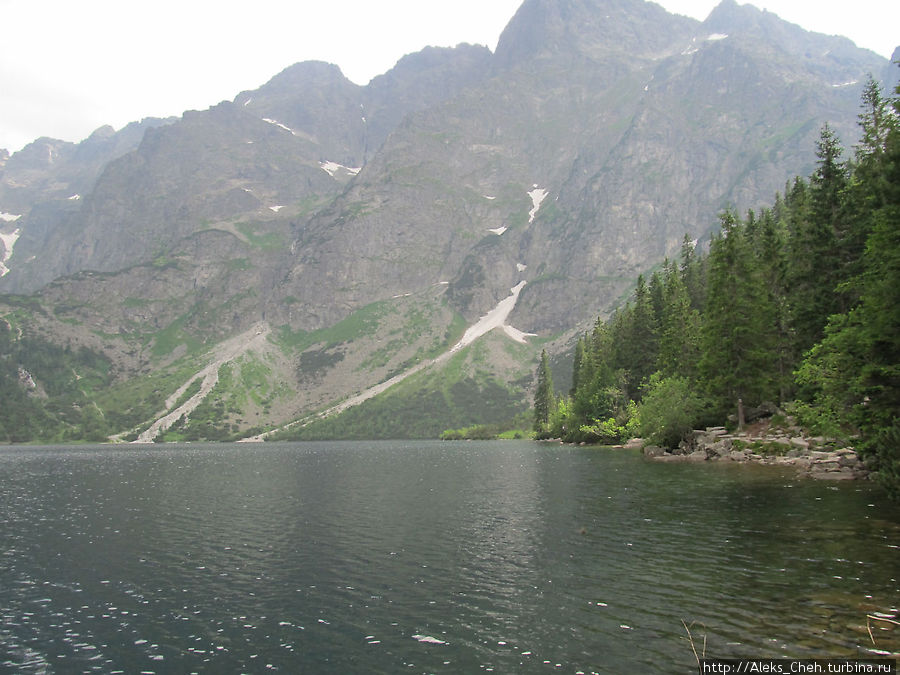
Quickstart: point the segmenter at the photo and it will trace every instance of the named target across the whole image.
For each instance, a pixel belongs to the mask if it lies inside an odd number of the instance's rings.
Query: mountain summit
[[[169,432],[175,438],[238,436],[295,422],[298,429],[324,409],[345,419],[368,415],[359,427],[384,435],[422,434],[513,414],[526,405],[536,348],[564,349],[572,336],[619,303],[639,275],[678,251],[684,235],[703,240],[724,208],[743,210],[765,204],[795,176],[811,172],[819,129],[827,121],[848,144],[855,140],[859,95],[868,73],[889,73],[886,61],[846,40],[809,33],[766,12],[725,0],[701,23],[642,0],[526,0],[504,30],[494,54],[482,47],[430,48],[402,58],[392,70],[359,87],[333,66],[315,61],[293,65],[256,90],[177,120],[148,121],[116,133],[104,129],[76,147],[44,138],[6,160],[0,180],[2,291],[32,294],[28,299],[6,298],[2,311],[9,326],[50,343],[87,348],[108,361],[110,401],[94,399],[115,432],[141,434],[217,365],[218,379]],[[403,417],[399,410],[418,410],[431,427]],[[375,391],[345,411],[336,402]]]

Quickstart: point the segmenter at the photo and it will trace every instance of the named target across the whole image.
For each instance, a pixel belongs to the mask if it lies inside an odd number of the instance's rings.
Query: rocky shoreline
[[[723,427],[709,427],[703,430],[695,430],[676,449],[671,450],[651,445],[642,446],[644,455],[658,461],[719,461],[749,463],[795,467],[801,475],[822,480],[851,480],[868,479],[870,473],[853,447],[838,447],[833,441],[820,437],[809,437],[802,434],[798,428],[769,429],[767,425],[755,425],[739,432],[730,432]],[[629,447],[642,447],[641,439],[634,439]]]

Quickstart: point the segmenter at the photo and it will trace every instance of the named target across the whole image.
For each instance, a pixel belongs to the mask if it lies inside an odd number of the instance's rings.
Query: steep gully
[[[265,345],[271,328],[265,323],[258,323],[243,333],[227,340],[216,347],[211,360],[206,366],[191,377],[165,401],[165,412],[152,423],[149,428],[139,434],[136,443],[149,443],[173,425],[182,416],[188,417],[213,389],[218,382],[219,369],[224,365],[240,357],[250,351],[261,351]],[[198,378],[202,378],[200,390],[175,409],[170,410]]]

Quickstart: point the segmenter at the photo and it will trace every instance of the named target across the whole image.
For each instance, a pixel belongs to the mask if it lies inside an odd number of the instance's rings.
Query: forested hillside
[[[900,240],[900,98],[887,98],[872,78],[862,96],[859,143],[848,153],[827,123],[817,144],[817,168],[808,179],[796,178],[770,207],[741,216],[729,210],[721,215],[720,231],[703,255],[686,236],[678,262],[667,260],[648,279],[640,277],[631,302],[578,340],[574,359],[572,388],[568,394],[551,403],[546,364],[539,369],[534,422],[539,435],[577,441],[614,442],[638,434],[652,442],[673,447],[694,427],[724,422],[739,411],[773,403],[795,416],[801,425],[818,434],[852,440],[897,497],[900,492]]]

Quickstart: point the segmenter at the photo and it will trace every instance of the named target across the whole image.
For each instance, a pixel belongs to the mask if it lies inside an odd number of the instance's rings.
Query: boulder
[[[653,445],[648,445],[643,448],[643,454],[648,457],[660,457],[667,454],[665,449],[661,447]]]
[[[713,443],[710,445],[706,446],[706,452],[708,456],[715,457],[724,456],[731,452],[733,443],[730,439],[728,440],[723,440]]]
[[[839,467],[846,467],[853,468],[859,466],[861,462],[858,457],[855,453],[847,455],[839,455],[838,462]]]

